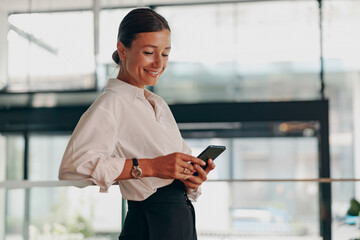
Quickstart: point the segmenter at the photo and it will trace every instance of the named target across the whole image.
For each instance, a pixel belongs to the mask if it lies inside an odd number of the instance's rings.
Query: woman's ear
[[[121,60],[125,59],[125,51],[126,49],[122,42],[118,41],[117,44],[117,49],[119,56]]]

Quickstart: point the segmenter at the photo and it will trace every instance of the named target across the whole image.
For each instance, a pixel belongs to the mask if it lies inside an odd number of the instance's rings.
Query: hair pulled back
[[[126,48],[131,48],[131,44],[136,38],[138,33],[149,32],[155,32],[160,31],[164,29],[170,30],[168,23],[164,17],[157,13],[153,10],[149,8],[138,8],[129,12],[124,18],[121,22],[119,27],[118,32],[117,40],[121,42]],[[116,64],[121,64],[121,61],[117,51],[115,51],[112,56],[113,59]]]

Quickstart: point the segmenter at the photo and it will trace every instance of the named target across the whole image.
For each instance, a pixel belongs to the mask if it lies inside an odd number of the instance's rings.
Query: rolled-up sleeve
[[[72,135],[65,151],[59,171],[59,180],[91,180],[95,184],[99,186],[101,192],[106,192],[111,185],[115,182],[114,180],[120,175],[123,169],[126,159],[118,157],[115,150],[118,146],[117,137],[117,124],[114,117],[111,112],[108,111],[100,106],[86,111],[79,121]]]

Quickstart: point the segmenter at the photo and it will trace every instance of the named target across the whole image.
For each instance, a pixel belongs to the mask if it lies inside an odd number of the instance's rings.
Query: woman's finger
[[[212,159],[208,159],[208,165],[206,169],[205,170],[205,171],[207,174],[215,168],[215,165]]]
[[[183,180],[184,180],[184,181],[189,179],[192,175],[192,174],[183,173],[179,173],[179,174],[176,178],[176,179]]]
[[[187,168],[183,168],[183,171],[179,172],[184,174],[187,175],[192,175],[193,174],[193,170],[192,172],[191,170]]]
[[[185,175],[184,173],[183,177],[183,181],[184,179],[185,181],[189,179],[191,176],[192,175]]]
[[[182,181],[187,187],[195,189],[199,187],[203,182],[207,180],[207,174],[215,168],[215,165],[212,159],[208,159],[208,165],[206,169],[205,170],[200,166],[198,164],[194,164],[194,167],[198,174],[197,176],[192,175],[192,176],[185,180],[182,180]]]
[[[207,173],[203,168],[196,164],[194,165],[196,172],[199,174],[196,177],[200,178],[202,181],[206,181],[207,179]]]
[[[194,168],[194,171],[193,171],[185,167],[179,166],[179,165],[175,168],[177,169],[175,175],[175,179],[184,180],[186,180],[190,178],[193,174],[195,170]],[[189,166],[193,168],[191,165]]]
[[[189,179],[183,180],[182,181],[186,187],[193,189],[197,189],[201,184],[202,183],[198,184],[200,183],[195,183],[191,181],[190,182],[190,177]]]
[[[180,167],[185,168],[189,170],[193,173],[196,171],[193,165],[193,164],[190,163],[182,160],[178,162],[179,166],[182,166]]]
[[[202,166],[205,166],[206,165],[205,161],[202,160],[193,156],[186,154],[182,154],[182,156],[181,156],[184,161],[188,162],[192,162],[194,164],[198,164]]]

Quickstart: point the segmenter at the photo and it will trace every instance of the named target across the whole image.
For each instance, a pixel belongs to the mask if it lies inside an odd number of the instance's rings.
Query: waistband
[[[158,188],[156,192],[146,199],[142,201],[136,201],[128,200],[128,205],[130,210],[133,207],[138,207],[142,205],[145,205],[157,203],[182,203],[186,204],[187,199],[187,195],[186,193],[184,184],[180,181],[178,180],[174,180],[171,184],[160,188]]]

